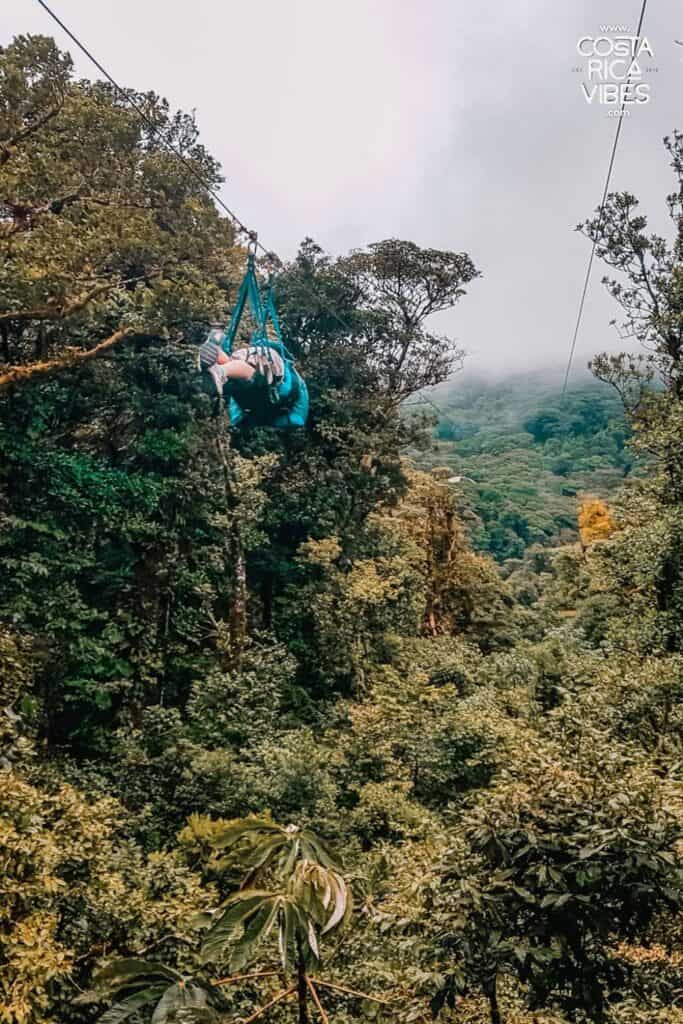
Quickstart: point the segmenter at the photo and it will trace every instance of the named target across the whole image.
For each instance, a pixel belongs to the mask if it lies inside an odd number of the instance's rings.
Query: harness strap
[[[261,379],[267,388],[269,400],[274,406],[280,403],[279,389],[285,375],[285,364],[293,365],[293,357],[284,344],[281,327],[274,300],[274,286],[271,278],[264,298],[261,294],[255,268],[255,238],[250,241],[247,257],[247,267],[239,289],[238,295],[227,330],[223,332],[220,340],[216,336],[219,332],[212,333],[211,340],[218,341],[227,355],[236,354],[234,348],[240,324],[248,303],[257,325],[247,350],[247,361],[257,369]],[[268,330],[269,322],[276,340],[269,339]]]
[[[245,307],[248,301],[257,324],[257,331],[265,333],[265,315],[255,272],[255,263],[254,254],[249,252],[247,262],[247,269],[241,283],[237,301],[232,313],[230,323],[224,337],[223,347],[227,354],[231,353]]]

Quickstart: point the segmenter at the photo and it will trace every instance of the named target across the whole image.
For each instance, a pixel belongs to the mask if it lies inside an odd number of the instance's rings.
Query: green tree
[[[613,385],[624,402],[633,430],[633,448],[647,458],[652,469],[650,477],[628,496],[619,511],[618,524],[625,528],[596,561],[601,587],[613,593],[622,616],[621,629],[616,615],[613,621],[621,643],[630,626],[632,639],[642,650],[678,651],[682,642],[679,625],[683,603],[683,535],[681,512],[683,497],[683,450],[681,430],[683,418],[683,134],[676,132],[664,141],[674,174],[675,190],[666,198],[674,229],[671,240],[647,232],[647,219],[638,212],[638,202],[630,192],[610,194],[603,215],[586,222],[582,229],[596,242],[596,251],[610,269],[606,287],[621,306],[624,317],[623,331],[643,346],[646,353],[602,354],[592,362],[594,374]],[[626,597],[635,597],[631,610]]]
[[[29,764],[1,770],[0,779],[0,855],[3,865],[3,901],[0,913],[0,954],[3,966],[0,982],[0,1017],[11,1024],[31,1024],[59,1019],[77,1022],[92,1020],[90,1011],[71,1006],[74,994],[88,984],[104,953],[127,957],[173,934],[182,961],[182,941],[193,936],[187,924],[189,913],[207,905],[212,892],[201,887],[199,876],[188,870],[177,853],[156,852],[147,856],[125,836],[122,805],[110,798],[92,799],[50,772],[38,771]]]
[[[266,819],[254,817],[227,822],[198,818],[190,819],[184,838],[212,852],[214,867],[218,871],[239,865],[247,870],[238,889],[215,910],[201,916],[197,924],[208,927],[202,941],[195,970],[185,976],[158,963],[129,959],[110,964],[97,978],[98,989],[110,992],[117,1001],[100,1021],[115,1024],[142,1006],[155,1005],[153,1020],[162,1024],[181,1009],[189,1011],[189,1019],[206,1019],[206,1011],[225,1005],[219,988],[251,978],[267,978],[281,973],[284,983],[279,992],[247,1018],[255,1021],[273,1006],[292,997],[297,1000],[299,1024],[308,1024],[311,1000],[325,1021],[319,990],[323,988],[332,993],[346,989],[311,975],[320,958],[320,938],[347,923],[351,913],[351,893],[329,850],[311,830],[291,825],[282,827]],[[268,969],[247,974],[240,973],[261,955],[260,947],[273,933],[277,935],[281,971]],[[206,974],[205,965],[226,966],[232,976],[215,981]],[[369,999],[363,992],[354,994]]]
[[[434,1003],[438,1009],[473,984],[480,985],[488,1000],[492,1024],[503,1022],[498,992],[498,976],[514,973],[526,986],[531,1007],[543,1007],[554,1002],[566,1008],[572,1021],[579,1010],[590,1020],[603,1021],[609,1001],[618,999],[629,973],[615,948],[619,941],[645,937],[652,918],[663,908],[678,909],[682,903],[680,855],[675,851],[679,828],[674,818],[658,807],[648,777],[598,781],[541,760],[525,773],[525,781],[500,786],[462,821],[467,848],[458,852],[453,866],[445,870],[438,914],[444,930],[440,955],[456,962],[456,969]]]
[[[353,253],[339,264],[342,272],[349,275],[359,291],[360,304],[369,326],[370,362],[379,372],[381,384],[392,397],[402,400],[427,386],[436,384],[446,379],[455,364],[464,355],[449,340],[428,331],[424,322],[430,315],[453,307],[465,293],[465,285],[480,275],[468,254],[422,248],[414,243],[390,238]]]
[[[170,111],[167,104],[153,93],[119,95],[110,85],[73,80],[71,60],[46,37],[21,36],[0,51],[0,184],[0,250],[3,256],[0,282],[0,393],[109,354],[117,345],[152,336],[171,337],[195,318],[205,321],[225,307],[232,275],[233,227],[220,218],[201,181],[214,185],[219,182],[218,166],[199,143],[193,117]],[[128,98],[144,109],[145,121],[127,104]],[[184,155],[182,160],[164,147],[169,141]]]
[[[404,398],[424,386],[444,379],[451,363],[452,341],[431,335],[425,322],[431,313],[455,304],[476,272],[467,256],[421,249],[406,241],[388,241],[332,262],[311,240],[305,241],[297,257],[279,276],[277,291],[286,342],[304,365],[311,393],[311,427],[304,437],[279,439],[279,463],[264,487],[270,499],[263,523],[268,542],[248,557],[253,619],[285,638],[301,664],[300,676],[316,693],[329,691],[331,683],[342,690],[354,684],[354,667],[336,644],[346,667],[323,673],[335,651],[314,619],[316,610],[337,599],[323,597],[321,573],[310,545],[332,542],[338,547],[338,566],[343,576],[364,555],[373,532],[367,520],[378,507],[392,507],[407,489],[402,457],[406,446],[427,444],[427,419],[402,417],[398,407]],[[237,442],[245,456],[264,450],[264,438],[248,437]],[[313,606],[306,596],[316,587],[319,599]],[[329,581],[333,590],[339,582],[338,575]]]

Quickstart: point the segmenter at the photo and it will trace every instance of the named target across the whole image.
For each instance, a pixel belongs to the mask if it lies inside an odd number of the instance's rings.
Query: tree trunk
[[[491,979],[487,981],[484,987],[484,992],[489,1004],[489,1009],[491,1024],[502,1024],[502,1018],[498,1001],[497,984],[497,974],[494,974]]]
[[[231,546],[234,560],[233,569],[234,588],[231,601],[230,616],[230,632],[231,644],[237,663],[241,660],[246,640],[247,626],[247,586],[245,557],[239,521],[236,516],[232,527]]]
[[[305,965],[300,937],[297,937],[297,995],[299,1016],[298,1014],[299,1024],[309,1024],[308,1001],[308,989],[306,979]]]
[[[233,471],[227,446],[228,428],[228,418],[223,406],[216,420],[215,447],[223,471],[226,505],[231,515],[231,522],[229,539],[233,573],[233,589],[231,597],[228,620],[232,654],[239,667],[246,641],[247,629],[247,592],[246,563],[237,501],[233,484]]]
[[[124,340],[133,336],[133,331],[129,328],[124,328],[116,331],[111,335],[88,350],[67,350],[53,359],[22,365],[12,366],[0,375],[0,394],[6,392],[16,385],[22,384],[29,380],[35,380],[52,376],[98,357],[102,353],[107,352]]]

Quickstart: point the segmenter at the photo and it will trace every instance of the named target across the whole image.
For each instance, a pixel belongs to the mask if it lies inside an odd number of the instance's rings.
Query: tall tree
[[[450,309],[466,294],[465,285],[480,275],[468,254],[421,248],[414,243],[397,239],[388,239],[352,253],[340,263],[340,269],[351,277],[359,291],[361,307],[366,311],[371,343],[370,361],[377,369],[382,385],[393,398],[402,400],[421,389],[442,382],[464,354],[450,339],[431,332],[425,322],[431,315]]]
[[[683,400],[683,132],[677,131],[663,141],[671,160],[675,184],[666,201],[674,229],[670,241],[655,233],[647,233],[647,218],[638,211],[639,201],[629,192],[613,193],[608,196],[603,213],[586,222],[580,229],[596,242],[596,253],[617,276],[606,277],[604,281],[609,291],[621,306],[624,314],[623,329],[626,338],[633,338],[647,350],[647,354],[636,362],[629,356],[611,357],[603,355],[594,361],[595,370],[620,388],[626,398],[629,393],[629,386],[647,379],[647,374],[657,374],[677,400]],[[638,363],[644,364],[645,375],[637,373]]]
[[[220,181],[217,164],[201,146],[193,116],[169,111],[168,104],[153,93],[121,95],[109,85],[74,80],[71,60],[46,37],[20,36],[0,52],[0,361],[0,392],[103,356],[131,337],[169,336],[197,318],[206,320],[225,307],[231,278],[233,231],[228,221],[220,219],[202,181],[214,186]],[[129,106],[128,99],[144,110],[144,120]],[[167,149],[169,142],[184,155],[182,159]]]
[[[639,343],[645,351],[599,356],[592,363],[594,374],[613,385],[622,397],[634,430],[633,448],[644,455],[652,468],[651,478],[632,492],[617,523],[624,528],[602,557],[602,583],[624,606],[623,641],[642,650],[654,648],[676,651],[683,645],[680,614],[683,609],[683,441],[683,133],[675,132],[663,141],[671,160],[675,184],[666,201],[675,231],[669,240],[647,231],[647,218],[638,213],[638,202],[630,192],[609,195],[602,218],[598,216],[585,223],[583,231],[596,240],[596,251],[612,271],[605,284],[623,309],[625,334]]]

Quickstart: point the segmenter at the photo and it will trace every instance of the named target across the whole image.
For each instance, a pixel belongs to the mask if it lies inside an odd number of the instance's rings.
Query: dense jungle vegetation
[[[634,195],[616,192],[582,230],[597,243],[617,312],[637,354],[596,356],[592,371],[603,386],[581,387],[561,406],[554,392],[505,421],[508,385],[449,389],[433,449],[434,416],[412,404],[447,379],[457,351],[429,328],[429,314],[461,302],[479,269],[465,253],[429,250],[392,238],[332,260],[309,239],[279,275],[278,296],[285,336],[309,382],[312,412],[304,431],[229,430],[198,376],[195,354],[209,323],[229,312],[245,264],[244,239],[220,216],[198,177],[219,186],[221,169],[201,144],[193,116],[174,112],[153,92],[120,97],[108,84],[76,80],[70,60],[48,37],[18,37],[0,51],[0,943],[0,1020],[3,1024],[275,1021],[462,1022],[466,1024],[672,1024],[683,1021],[682,834],[683,624],[683,136],[676,131],[652,157],[672,164],[671,239],[652,236]],[[474,477],[473,491],[448,482],[453,471]]]
[[[453,385],[428,399],[441,409],[433,450],[416,457],[424,468],[448,466],[454,475],[464,476],[465,493],[477,518],[471,533],[475,548],[490,553],[498,562],[519,558],[533,545],[552,546],[577,541],[577,513],[586,494],[604,498],[612,494],[636,470],[632,450],[628,447],[629,429],[620,400],[613,389],[586,374],[562,394],[560,370],[512,376],[498,380],[465,373],[456,377]]]

